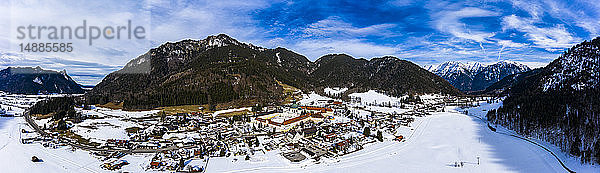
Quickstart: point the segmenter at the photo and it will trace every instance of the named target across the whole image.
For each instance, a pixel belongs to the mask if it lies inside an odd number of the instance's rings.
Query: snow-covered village
[[[181,172],[222,173],[255,172],[289,173],[310,172],[455,173],[471,172],[494,173],[600,173],[600,22],[600,2],[585,0],[420,0],[127,0],[8,0],[0,5],[0,152],[0,173],[66,173]]]
[[[202,106],[177,106],[145,111],[125,111],[101,105],[80,105],[75,107],[76,118],[67,118],[64,127],[50,115],[32,114],[26,111],[37,102],[59,97],[77,97],[65,95],[19,95],[5,94],[0,97],[3,116],[0,127],[2,133],[1,154],[1,163],[9,165],[23,165],[9,169],[17,172],[38,171],[61,172],[160,172],[164,171],[183,172],[322,172],[364,169],[380,172],[392,172],[396,169],[413,172],[510,172],[515,170],[537,172],[565,172],[559,161],[577,170],[593,172],[599,168],[592,166],[583,166],[552,145],[538,140],[524,140],[515,133],[498,126],[489,127],[486,117],[486,110],[497,108],[501,103],[502,98],[486,97],[456,97],[432,95],[393,97],[371,90],[367,92],[350,94],[351,101],[346,102],[313,93],[304,94],[300,91],[294,92],[294,102],[280,106],[234,108],[212,111]],[[325,88],[326,93],[344,92],[343,88]]]

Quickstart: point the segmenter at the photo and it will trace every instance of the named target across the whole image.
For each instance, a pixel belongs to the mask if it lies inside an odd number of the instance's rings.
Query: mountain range
[[[64,71],[59,71],[45,70],[39,67],[31,68],[33,67],[8,67],[8,68],[0,71],[0,90],[5,92],[19,94],[37,94],[41,93],[45,94],[52,93],[79,94],[85,93],[84,91],[79,84],[78,84]]]
[[[487,65],[477,62],[466,62],[466,63],[455,61],[450,61],[437,65],[425,66],[425,68],[450,82],[455,87],[464,92],[472,92],[485,90],[488,87],[507,76],[531,70],[528,66],[512,61],[499,61],[499,62]]]
[[[123,102],[125,109],[145,109],[161,106],[192,104],[210,104],[240,101],[249,104],[279,104],[285,96],[282,84],[292,86],[306,92],[317,91],[324,87],[343,87],[355,91],[378,90],[390,95],[398,95],[422,93],[436,93],[457,95],[462,93],[442,78],[426,70],[411,62],[393,57],[374,58],[370,60],[354,58],[344,54],[334,54],[326,55],[312,62],[304,56],[284,48],[269,49],[238,41],[224,34],[220,34],[200,40],[184,40],[172,43],[165,43],[132,60],[121,69],[108,75],[86,95],[86,100],[92,103]]]

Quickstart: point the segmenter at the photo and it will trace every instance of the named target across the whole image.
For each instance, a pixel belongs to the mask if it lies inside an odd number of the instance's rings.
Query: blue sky
[[[159,0],[122,2],[117,0],[96,2],[60,1],[10,1],[9,5],[0,7],[0,23],[4,31],[0,33],[0,67],[15,66],[40,66],[44,68],[59,70],[65,69],[82,84],[96,84],[107,74],[120,68],[130,60],[154,47],[168,41],[176,41],[187,38],[202,39],[209,35],[225,33],[241,41],[269,48],[284,47],[304,55],[312,61],[327,53],[346,53],[356,57],[369,58],[390,55],[409,60],[421,65],[437,64],[446,61],[475,61],[490,63],[500,60],[518,61],[534,67],[544,66],[574,44],[597,37],[600,32],[600,3],[592,1],[562,1],[554,0],[544,1],[528,0],[444,1],[410,0],[388,1],[328,1],[324,0],[308,1],[266,1],[256,0],[212,1],[163,1]],[[24,41],[15,39],[16,26],[25,24],[48,25],[79,25],[83,19],[99,25],[117,25],[129,20],[148,29],[148,39],[130,41],[99,41],[91,47],[78,40],[73,41],[76,51],[69,53],[20,53],[17,45]]]

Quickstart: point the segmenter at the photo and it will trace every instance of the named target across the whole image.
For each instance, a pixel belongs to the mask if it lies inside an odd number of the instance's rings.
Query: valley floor
[[[469,115],[465,115],[454,109],[447,112],[438,113],[422,118],[417,118],[412,127],[397,130],[408,139],[404,142],[398,142],[387,139],[383,142],[378,142],[367,145],[363,150],[328,160],[324,159],[318,162],[308,160],[298,163],[290,163],[280,155],[278,151],[271,151],[264,153],[257,153],[248,162],[242,157],[210,158],[206,172],[386,172],[567,172],[551,154],[535,145],[514,137],[490,131],[483,120],[476,117],[485,115],[484,110],[497,106],[497,103],[490,105],[486,104],[469,110]],[[100,167],[101,162],[86,151],[81,150],[71,151],[70,147],[61,147],[57,149],[47,148],[37,144],[19,144],[20,128],[29,129],[22,117],[0,117],[0,168],[8,172],[107,172]],[[124,167],[122,171],[143,172],[151,156],[139,155],[129,155],[127,159],[132,163]],[[568,167],[578,172],[599,172],[600,168],[590,165],[582,165],[560,152],[555,148],[549,147],[565,161]],[[39,157],[45,161],[39,164],[31,162],[32,155]],[[464,162],[462,167],[456,167],[454,163]],[[500,128],[499,131],[511,132]]]
[[[405,142],[389,141],[373,144],[360,151],[328,161],[324,159],[320,164],[310,163],[291,164],[279,161],[269,161],[253,163],[237,164],[233,163],[231,158],[210,159],[208,172],[280,172],[287,171],[298,172],[302,171],[313,172],[374,172],[395,172],[399,171],[406,172],[566,172],[550,154],[534,145],[510,136],[499,134],[491,131],[477,119],[457,112],[447,112],[445,113],[438,113],[421,119],[415,123],[415,130]],[[464,162],[463,167],[454,167],[455,163]]]

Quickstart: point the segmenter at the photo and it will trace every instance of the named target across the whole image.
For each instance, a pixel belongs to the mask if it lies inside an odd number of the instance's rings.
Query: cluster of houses
[[[184,113],[168,116],[158,116],[160,120],[146,128],[129,133],[130,139],[125,140],[113,139],[107,140],[104,146],[114,149],[122,148],[137,152],[154,152],[154,156],[146,169],[157,171],[200,171],[205,170],[210,158],[225,157],[252,159],[256,154],[269,152],[275,150],[284,158],[292,162],[301,162],[311,160],[318,161],[324,158],[333,158],[361,150],[367,144],[384,140],[383,133],[389,134],[384,139],[401,141],[405,140],[401,134],[396,134],[396,129],[402,126],[409,126],[414,121],[414,117],[424,116],[433,111],[443,111],[443,104],[426,104],[414,105],[410,111],[399,113],[384,113],[372,111],[366,116],[359,116],[351,110],[358,109],[369,111],[359,107],[352,107],[342,102],[330,100],[319,100],[319,106],[310,106],[293,104],[265,107],[261,111],[232,116],[215,116],[198,112],[190,113]]]
[[[154,154],[152,158],[146,166],[147,171],[188,171],[192,172],[205,170],[210,158],[221,157],[243,158],[250,161],[258,154],[274,151],[290,162],[319,161],[324,158],[333,158],[362,150],[366,144],[387,140],[405,141],[403,134],[397,134],[397,128],[410,126],[415,117],[425,116],[431,112],[444,111],[444,100],[420,100],[422,103],[402,104],[408,111],[390,113],[373,111],[363,107],[350,104],[335,100],[317,100],[315,104],[305,105],[300,105],[293,103],[285,105],[264,107],[257,111],[247,111],[243,113],[231,115],[215,115],[208,113],[196,112],[165,115],[161,112],[143,117],[129,119],[142,127],[127,129],[128,139],[106,139],[98,146],[91,146],[77,145],[95,149],[95,154],[104,158],[105,162],[100,166],[108,170],[117,170],[130,163],[122,156],[129,154],[142,153]],[[398,105],[388,104],[389,107]]]
[[[354,115],[350,109],[361,109],[359,108],[352,108],[340,102],[326,101],[321,101],[324,107],[287,105],[280,108],[280,112],[260,116],[255,118],[252,122],[259,125],[259,127],[273,127],[276,133],[272,133],[263,144],[267,150],[280,149],[282,156],[292,162],[300,162],[308,159],[319,160],[323,157],[329,158],[348,154],[363,149],[365,144],[371,143],[383,140],[382,132],[386,132],[389,134],[395,134],[395,130],[401,126],[410,126],[410,123],[414,121],[414,116],[423,116],[432,111],[438,111],[444,107],[431,109],[425,106],[430,106],[437,107],[432,105],[425,105],[421,108],[399,114],[381,113],[373,112],[367,116],[362,116]],[[403,137],[400,133],[390,139],[402,141]]]

